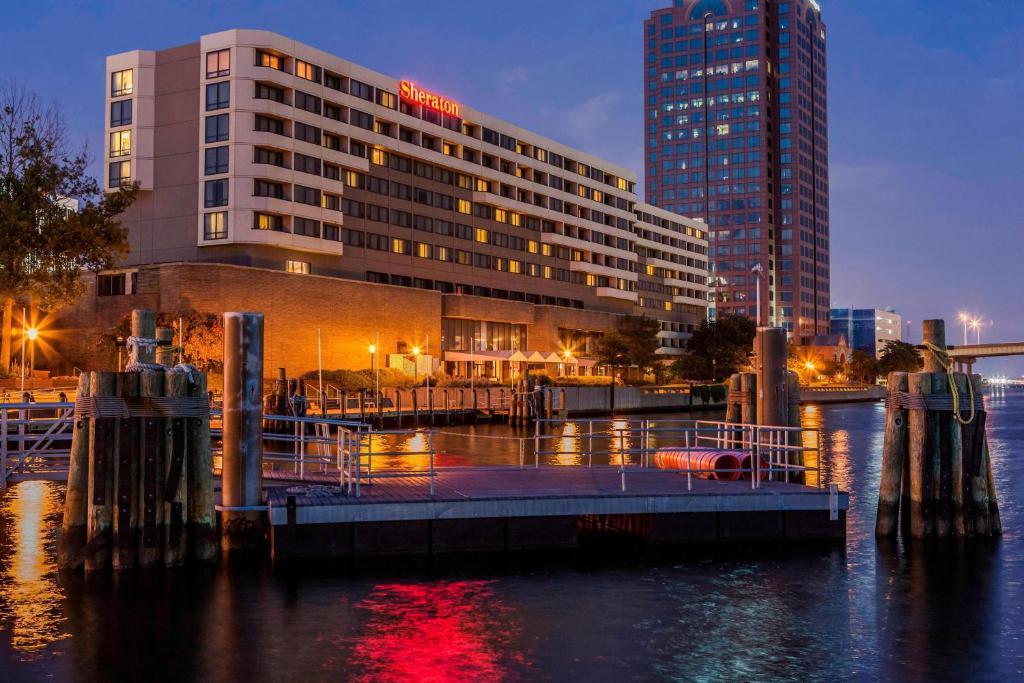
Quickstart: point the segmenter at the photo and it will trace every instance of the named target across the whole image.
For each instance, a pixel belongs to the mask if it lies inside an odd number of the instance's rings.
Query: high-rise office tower
[[[826,29],[816,0],[674,0],[672,7],[654,10],[644,26],[646,202],[680,214],[704,218],[710,227],[711,283],[714,287],[709,315],[739,314],[760,318],[760,325],[782,325],[798,337],[828,333],[830,300]]]

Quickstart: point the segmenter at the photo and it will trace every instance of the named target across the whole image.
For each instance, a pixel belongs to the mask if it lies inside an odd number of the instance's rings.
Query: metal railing
[[[0,489],[5,488],[8,482],[26,479],[66,479],[67,474],[73,428],[74,402],[55,403],[0,403]]]

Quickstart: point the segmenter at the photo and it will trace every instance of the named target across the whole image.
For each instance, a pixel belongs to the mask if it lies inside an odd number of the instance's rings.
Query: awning
[[[472,362],[495,361],[506,361],[513,355],[513,351],[501,351],[489,350],[487,351],[475,351],[471,353],[467,351],[445,351],[443,360],[453,362]]]

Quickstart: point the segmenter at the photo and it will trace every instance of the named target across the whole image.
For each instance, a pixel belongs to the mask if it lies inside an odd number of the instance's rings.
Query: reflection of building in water
[[[557,441],[559,451],[555,458],[555,464],[562,465],[577,465],[582,463],[578,434],[579,429],[577,423],[567,422],[562,426],[562,438]]]
[[[629,454],[632,444],[629,421],[620,419],[611,421],[608,433],[608,439],[609,463],[614,465],[630,463],[632,459]]]
[[[39,481],[19,483],[6,491],[0,499],[0,539],[7,538],[6,542],[0,543],[0,630],[9,630],[12,649],[21,652],[34,652],[66,636],[62,630],[61,603],[63,595],[55,579],[56,567],[52,554],[47,552],[48,531],[53,527],[46,518],[60,513],[60,499],[53,484]]]

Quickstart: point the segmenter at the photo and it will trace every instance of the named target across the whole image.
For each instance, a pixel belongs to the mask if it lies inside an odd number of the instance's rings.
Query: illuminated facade
[[[828,333],[830,296],[826,44],[826,28],[815,0],[675,0],[671,7],[654,10],[645,24],[645,192],[648,203],[685,215],[703,217],[710,228],[711,274],[714,287],[710,314],[755,315],[758,287],[762,303],[760,324],[781,325],[799,337]]]
[[[880,358],[888,341],[902,340],[902,316],[891,308],[875,309],[832,308],[830,312],[830,322],[831,334],[844,334],[852,349],[863,351]]]
[[[619,314],[646,314],[662,322],[663,355],[679,354],[682,340],[706,315],[707,242],[704,223],[637,203],[635,173],[487,115],[418,81],[395,79],[268,31],[233,30],[202,36],[198,43],[157,51],[134,51],[107,58],[106,185],[138,181],[143,194],[126,216],[132,251],[120,270],[104,277],[129,277],[133,268],[164,263],[218,263],[433,291],[441,294],[443,319],[468,321],[476,332],[466,343],[462,323],[444,322],[443,330],[461,329],[458,343],[438,330],[442,349],[462,354],[471,343],[474,352],[561,351],[547,340],[544,348],[517,348],[517,325],[529,325],[528,307],[551,307],[553,318],[572,319],[572,311],[596,314],[585,324],[565,323],[554,337],[606,332]],[[457,296],[491,300],[498,315],[458,312]]]

